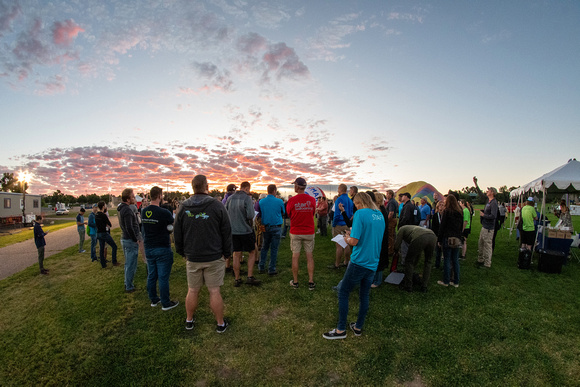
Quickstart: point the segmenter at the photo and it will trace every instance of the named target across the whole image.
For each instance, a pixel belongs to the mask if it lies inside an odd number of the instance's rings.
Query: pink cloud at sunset
[[[297,160],[295,155],[281,153],[275,146],[255,148],[247,147],[240,147],[238,143],[224,138],[219,147],[210,149],[203,146],[174,145],[142,150],[128,146],[118,147],[92,146],[68,148],[52,148],[37,154],[19,156],[21,163],[32,175],[30,193],[50,193],[58,189],[66,193],[79,194],[108,192],[110,186],[113,193],[129,186],[143,191],[154,185],[160,185],[171,190],[190,191],[190,181],[195,174],[206,174],[213,188],[222,189],[231,182],[239,183],[246,180],[251,182],[254,190],[264,190],[267,185],[272,183],[280,185],[289,184],[299,175],[319,184],[357,181],[356,169],[362,162],[358,160],[340,158],[331,151],[305,153],[304,159]],[[381,187],[387,182],[374,182],[374,186]]]
[[[84,32],[85,30],[79,26],[72,20],[67,20],[63,22],[55,22],[52,28],[53,36],[53,40],[55,44],[69,46],[80,32]]]

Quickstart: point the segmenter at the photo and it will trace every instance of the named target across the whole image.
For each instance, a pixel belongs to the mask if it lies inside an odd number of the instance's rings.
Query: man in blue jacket
[[[354,206],[352,201],[347,194],[347,186],[341,183],[338,187],[338,197],[334,205],[334,213],[332,225],[333,227],[333,238],[340,234],[344,234],[348,229],[346,221],[350,223],[350,219],[353,215]],[[346,266],[350,259],[351,250],[350,246],[343,248],[339,243],[335,243],[336,249],[335,263],[328,268],[338,269],[341,265]],[[348,219],[345,221],[339,207],[341,204]]]
[[[263,225],[265,229],[263,234],[264,240],[261,252],[261,256],[259,262],[259,272],[262,273],[265,271],[265,266],[267,258],[268,250],[270,250],[270,262],[268,272],[270,276],[278,274],[276,267],[277,263],[277,257],[281,236],[281,232],[283,221],[283,216],[285,213],[284,202],[275,196],[277,191],[276,185],[272,184],[267,187],[268,196],[259,201],[259,206]]]
[[[38,254],[38,259],[40,271],[41,274],[48,274],[49,270],[44,268],[43,263],[44,259],[45,247],[46,244],[44,236],[49,232],[44,232],[40,224],[42,220],[42,216],[37,214],[34,224],[34,239]]]

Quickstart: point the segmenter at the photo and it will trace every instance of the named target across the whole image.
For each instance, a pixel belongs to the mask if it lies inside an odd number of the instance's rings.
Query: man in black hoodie
[[[217,325],[216,332],[221,333],[225,332],[229,324],[224,318],[224,305],[220,290],[224,282],[225,260],[231,258],[232,252],[232,233],[230,220],[227,211],[222,203],[208,195],[209,189],[207,180],[204,175],[196,175],[192,181],[194,195],[185,201],[180,207],[176,215],[174,234],[176,252],[187,259],[186,265],[188,285],[188,293],[186,299],[186,330],[193,330],[194,314],[198,304],[199,293],[203,284],[209,289],[210,307],[216,319]]]

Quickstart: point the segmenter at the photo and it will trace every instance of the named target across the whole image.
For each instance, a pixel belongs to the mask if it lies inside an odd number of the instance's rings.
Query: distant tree
[[[71,205],[69,204],[77,203],[77,199],[72,195],[68,194],[64,194],[63,197],[62,201],[65,203]]]
[[[78,199],[79,204],[84,204],[89,202],[87,202],[87,198],[84,194],[80,194],[82,195],[78,196],[77,201]]]
[[[209,195],[213,197],[215,197],[219,196],[223,197],[223,192],[218,189],[214,189],[210,191]]]
[[[15,192],[14,190],[19,184],[18,185],[18,180],[14,175],[13,173],[8,173],[4,172],[2,177],[1,180],[1,191],[4,192]]]
[[[53,194],[47,198],[47,200],[50,204],[55,205],[60,202],[64,202],[64,195],[60,190],[56,190],[58,191],[53,192]]]
[[[112,195],[106,194],[102,194],[104,195],[100,195],[98,200],[96,201],[103,201],[108,204],[112,197]]]
[[[87,203],[91,203],[93,204],[97,203],[100,199],[100,198],[97,194],[93,193],[86,196]]]

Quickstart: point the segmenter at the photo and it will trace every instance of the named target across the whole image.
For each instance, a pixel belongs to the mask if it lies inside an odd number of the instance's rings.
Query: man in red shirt
[[[298,264],[302,246],[304,246],[307,262],[307,266],[309,278],[309,290],[314,290],[316,285],[313,280],[314,264],[313,255],[315,231],[314,220],[314,216],[316,209],[316,200],[311,196],[304,193],[307,185],[305,179],[299,177],[293,182],[296,195],[289,199],[286,209],[288,215],[290,219],[290,231],[292,258],[292,264],[293,280],[290,281],[290,285],[297,290],[298,286]]]

